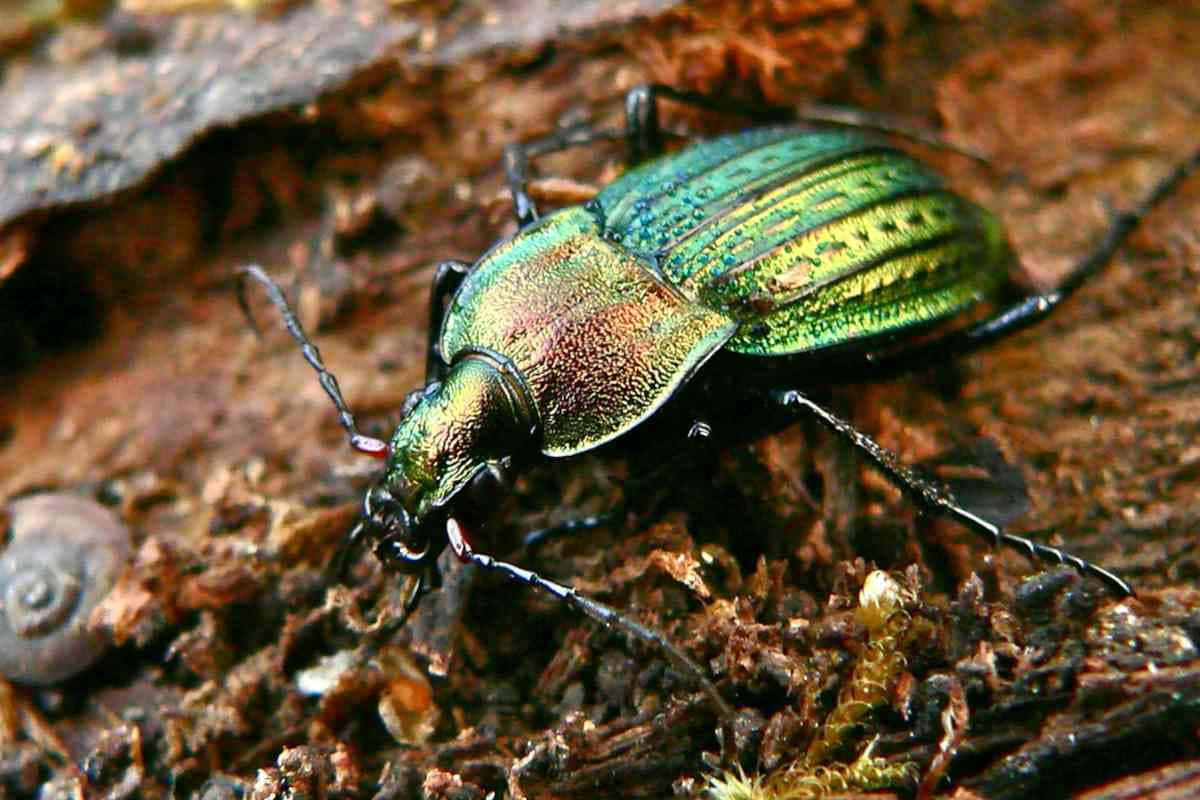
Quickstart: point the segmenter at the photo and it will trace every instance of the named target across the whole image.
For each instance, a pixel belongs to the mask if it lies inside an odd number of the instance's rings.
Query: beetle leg
[[[352,556],[357,548],[361,546],[365,533],[365,523],[360,519],[345,537],[326,567],[326,582],[332,584],[345,584],[348,576]]]
[[[787,111],[775,113],[730,104],[704,94],[680,91],[660,84],[642,84],[628,91],[624,100],[625,125],[623,130],[597,128],[587,122],[560,128],[545,137],[509,145],[504,149],[503,164],[518,226],[524,227],[539,218],[536,205],[528,193],[530,161],[540,156],[603,140],[626,140],[631,164],[662,152],[662,132],[658,122],[657,99],[662,97],[712,110],[725,111],[733,110],[758,119],[787,119]]]
[[[657,95],[662,93],[668,87],[652,84],[645,84],[634,87],[627,92],[624,101],[625,123],[625,133],[630,162],[635,163],[647,157],[660,153],[663,149],[662,134],[658,112]]]
[[[702,93],[683,91],[661,84],[641,84],[626,92],[624,103],[625,121],[624,130],[598,128],[586,122],[561,128],[542,138],[512,144],[506,147],[503,156],[503,163],[518,225],[523,228],[537,219],[539,215],[534,202],[528,193],[530,162],[536,157],[603,140],[625,140],[628,147],[628,161],[633,164],[663,152],[663,138],[658,116],[658,99],[662,97],[681,103],[715,111],[738,113],[759,121],[785,121],[796,117],[790,109],[750,107]]]
[[[683,104],[710,111],[739,114],[760,123],[792,121],[798,117],[795,111],[787,107],[753,106],[710,94],[681,90],[662,84],[642,84],[630,89],[625,95],[625,138],[628,146],[630,163],[635,163],[661,153],[663,149],[663,133],[658,116],[658,99],[664,98]]]
[[[537,220],[539,216],[536,205],[528,193],[529,172],[531,159],[577,146],[589,144],[597,141],[622,139],[625,134],[621,131],[597,128],[587,122],[560,128],[544,137],[525,142],[510,144],[504,149],[503,160],[507,183],[513,200],[514,213],[519,227],[524,227]]]
[[[521,546],[522,552],[537,548],[554,539],[592,530],[614,523],[622,516],[624,508],[618,509],[597,514],[567,519],[562,523],[526,532],[523,536]]]
[[[832,126],[867,130],[907,140],[929,148],[945,151],[974,161],[990,168],[993,164],[988,157],[971,148],[954,144],[935,134],[907,124],[888,115],[861,109],[816,103],[804,106],[796,114],[796,120],[826,127]]]
[[[994,546],[1005,545],[1022,551],[1032,559],[1067,564],[1084,574],[1090,574],[1101,579],[1119,596],[1133,595],[1132,588],[1123,580],[1105,569],[1064,551],[1007,533],[999,526],[962,507],[945,488],[902,463],[896,455],[798,391],[772,391],[768,396],[774,404],[793,413],[809,413],[864,454],[886,477],[925,510],[951,519],[992,540]]]
[[[426,385],[443,377],[447,365],[440,351],[439,342],[448,299],[459,286],[471,267],[469,263],[456,260],[446,260],[438,263],[434,274],[430,296],[430,302],[426,372]]]
[[[521,551],[526,552],[538,548],[551,540],[615,524],[622,520],[631,504],[630,497],[635,491],[649,487],[659,487],[661,474],[667,471],[682,458],[689,456],[693,451],[711,446],[710,438],[713,434],[713,427],[704,419],[694,418],[684,434],[684,447],[678,447],[674,437],[667,437],[665,441],[671,452],[650,459],[654,466],[650,473],[629,478],[625,484],[625,498],[612,509],[596,514],[568,519],[561,523],[526,532],[522,537]]]
[[[432,567],[423,572],[416,574],[414,584],[403,606],[398,627],[402,626],[408,620],[419,605],[424,596],[428,593],[430,583],[435,581],[431,575]]]
[[[614,508],[597,514],[567,519],[561,523],[526,532],[522,537],[521,552],[526,552],[539,547],[554,539],[579,533],[614,524],[623,518],[629,505],[628,496]],[[686,445],[707,446],[709,437],[713,435],[712,426],[702,419],[695,419],[690,425],[685,435]],[[627,494],[633,489],[646,485],[657,486],[657,481],[652,477],[669,468],[674,459],[664,458],[657,465],[651,475],[639,478],[630,478],[625,485]],[[673,454],[678,457],[681,453],[677,447]]]
[[[1065,280],[1055,289],[1027,297],[961,330],[946,334],[916,347],[903,350],[893,355],[884,354],[871,360],[873,370],[898,371],[974,351],[1000,338],[1027,328],[1045,318],[1090,278],[1109,263],[1117,251],[1146,216],[1177,189],[1184,181],[1200,168],[1200,151],[1197,151],[1158,183],[1134,210],[1114,215],[1111,223],[1101,242],[1073,267]]]
[[[626,138],[631,162],[635,163],[648,157],[658,155],[663,150],[663,134],[658,115],[658,99],[663,98],[710,111],[739,114],[759,123],[780,122],[805,122],[817,125],[863,129],[906,139],[925,146],[950,152],[986,164],[990,163],[986,157],[976,151],[953,144],[931,133],[905,124],[886,115],[863,110],[823,104],[810,104],[798,109],[780,106],[753,106],[722,97],[696,92],[678,90],[662,84],[642,84],[628,91],[625,98]]]
[[[974,151],[951,144],[931,134],[889,119],[884,115],[834,106],[812,105],[800,110],[778,106],[754,106],[710,94],[680,90],[661,84],[642,84],[629,89],[624,98],[625,125],[621,131],[596,127],[587,122],[559,128],[546,136],[529,141],[510,144],[505,148],[502,160],[518,226],[523,228],[539,218],[537,207],[528,192],[531,159],[570,148],[607,140],[625,140],[630,165],[662,153],[664,133],[659,120],[658,102],[661,98],[715,112],[739,114],[759,123],[796,121],[867,129],[908,139],[927,146],[945,150],[986,163],[987,159]]]
[[[677,669],[691,677],[706,695],[724,722],[732,720],[734,712],[699,666],[662,633],[629,618],[614,608],[583,595],[573,588],[542,577],[534,572],[475,551],[466,539],[458,522],[450,517],[446,527],[449,544],[459,559],[505,575],[511,579],[547,592],[607,628],[615,628],[661,652]]]

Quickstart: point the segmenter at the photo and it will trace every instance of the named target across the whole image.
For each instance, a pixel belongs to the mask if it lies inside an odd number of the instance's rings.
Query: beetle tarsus
[[[514,580],[544,591],[569,605],[607,628],[614,628],[658,650],[678,669],[692,678],[709,699],[723,722],[733,719],[734,711],[697,664],[663,634],[625,616],[615,609],[580,593],[573,588],[545,578],[530,570],[497,559],[490,555],[475,551],[465,537],[460,525],[454,518],[449,518],[446,525],[447,539],[454,553],[459,559],[505,575]]]
[[[1081,574],[1089,574],[1101,580],[1118,596],[1129,597],[1135,594],[1133,588],[1125,581],[1108,570],[1058,548],[1034,542],[1026,538],[1007,533],[1000,532],[1000,543],[1024,552],[1031,560],[1068,565]]]

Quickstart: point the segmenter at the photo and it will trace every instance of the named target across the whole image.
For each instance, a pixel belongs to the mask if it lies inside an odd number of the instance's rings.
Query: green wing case
[[[740,324],[727,349],[754,355],[783,355],[816,350],[904,330],[953,317],[993,293],[1007,280],[1013,254],[996,220],[980,207],[944,189],[939,179],[914,158],[853,132],[781,128],[760,129],[702,142],[628,172],[597,195],[588,208],[601,219],[605,236],[647,259],[664,279],[694,302],[729,315]]]

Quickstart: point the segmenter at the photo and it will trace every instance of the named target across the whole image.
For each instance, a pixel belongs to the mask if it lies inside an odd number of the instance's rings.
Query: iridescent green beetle
[[[979,320],[947,330],[945,324],[983,301],[997,301],[1016,259],[995,217],[949,190],[918,160],[855,131],[776,125],[696,143],[676,153],[645,161],[602,190],[592,201],[540,217],[526,191],[529,158],[598,139],[626,138],[636,162],[661,150],[656,97],[713,107],[713,100],[659,86],[642,86],[628,93],[623,132],[577,126],[507,150],[504,160],[520,229],[470,265],[448,261],[439,266],[432,291],[428,384],[413,400],[389,443],[360,434],[334,380],[273,281],[257,266],[246,273],[263,283],[335,404],[354,448],[387,459],[384,474],[364,498],[362,519],[351,537],[372,540],[376,554],[389,568],[426,575],[447,541],[460,557],[550,591],[597,619],[653,642],[700,680],[724,709],[702,672],[666,639],[573,590],[472,550],[453,515],[455,496],[480,473],[505,467],[513,455],[533,448],[554,459],[583,453],[626,434],[692,387],[716,353],[743,371],[773,374],[820,364],[865,363],[879,369],[965,352],[1043,318],[1107,261],[1140,219],[1198,166],[1199,152],[1159,184],[1134,212],[1117,216],[1104,240],[1057,290],[1026,297]],[[740,390],[797,415],[811,414],[855,446],[921,506],[1038,558],[1066,563],[1104,580],[1119,595],[1131,593],[1129,585],[1108,571],[1062,551],[1012,535],[961,506],[945,488],[908,468],[890,453],[788,384]],[[415,605],[424,584],[418,580],[409,606]]]

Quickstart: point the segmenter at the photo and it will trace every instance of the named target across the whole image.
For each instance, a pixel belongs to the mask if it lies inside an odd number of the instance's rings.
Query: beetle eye
[[[487,508],[493,506],[507,485],[507,479],[501,466],[497,464],[490,464],[475,474],[467,488],[467,492],[471,502],[480,508]]]

